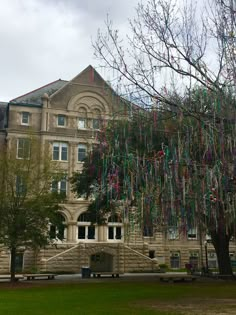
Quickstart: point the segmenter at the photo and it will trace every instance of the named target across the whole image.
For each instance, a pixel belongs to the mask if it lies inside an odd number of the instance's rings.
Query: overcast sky
[[[8,101],[12,99],[60,78],[66,80],[70,80],[90,64],[97,67],[98,63],[93,56],[93,49],[91,44],[91,40],[96,38],[96,33],[98,28],[103,28],[107,13],[112,19],[116,27],[124,34],[127,29],[127,18],[134,14],[134,9],[139,0],[0,0],[0,89],[0,101]]]

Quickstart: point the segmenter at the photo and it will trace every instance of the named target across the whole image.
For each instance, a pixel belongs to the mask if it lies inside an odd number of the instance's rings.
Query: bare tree
[[[232,0],[225,1],[215,0],[205,8],[195,5],[191,2],[178,4],[179,2],[159,0],[149,0],[147,5],[139,4],[136,10],[136,17],[130,21],[130,35],[125,39],[121,39],[111,20],[107,19],[105,33],[99,29],[97,39],[94,43],[95,56],[103,62],[101,66],[116,70],[118,81],[129,87],[132,92],[146,94],[174,107],[181,107],[180,103],[173,103],[171,95],[173,89],[181,95],[199,85],[211,91],[223,93],[225,87],[233,76],[234,63],[235,17],[234,5]],[[166,76],[166,83],[162,80]],[[174,75],[174,87],[172,78]]]

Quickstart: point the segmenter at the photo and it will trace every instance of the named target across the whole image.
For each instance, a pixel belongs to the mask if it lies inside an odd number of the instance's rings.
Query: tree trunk
[[[10,250],[11,252],[11,263],[10,267],[11,281],[12,283],[16,281],[15,275],[16,269],[15,264],[16,266],[16,247],[14,246],[12,246]]]
[[[218,231],[211,233],[212,243],[215,249],[218,261],[219,274],[222,275],[233,275],[230,257],[229,254],[229,237],[225,232],[225,230],[220,229],[220,232],[218,228]]]

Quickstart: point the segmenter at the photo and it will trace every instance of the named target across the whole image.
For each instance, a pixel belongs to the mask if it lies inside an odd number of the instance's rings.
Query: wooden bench
[[[169,281],[176,282],[180,282],[195,281],[197,277],[192,275],[169,275],[165,274],[165,275],[159,277],[160,281],[165,282],[171,282]]]
[[[55,279],[55,276],[57,275],[49,273],[44,273],[46,274],[26,274],[22,275],[27,279],[25,280],[29,280],[42,279],[40,278],[51,280]]]
[[[0,280],[10,280],[11,279],[11,275],[0,275]],[[22,280],[24,279],[23,275],[15,275],[15,281]]]
[[[104,275],[105,276],[109,276],[109,275],[113,278],[119,278],[119,273],[113,272],[92,272],[94,279],[95,277],[99,278]]]

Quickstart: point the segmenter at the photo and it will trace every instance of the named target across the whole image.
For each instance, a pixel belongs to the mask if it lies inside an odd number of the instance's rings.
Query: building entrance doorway
[[[92,271],[97,272],[112,272],[113,270],[113,256],[109,254],[102,252],[101,252],[91,255],[90,260],[90,267]]]

